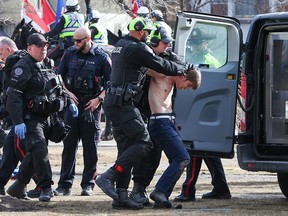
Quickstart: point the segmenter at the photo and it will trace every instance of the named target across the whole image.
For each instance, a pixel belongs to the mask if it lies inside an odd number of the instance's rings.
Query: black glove
[[[85,121],[89,123],[93,123],[95,120],[95,118],[92,111],[91,110],[91,109],[87,110],[82,114],[82,116],[84,120]]]
[[[195,68],[193,64],[186,62],[185,67],[185,73],[187,73],[187,71],[192,70],[196,69]]]
[[[186,62],[186,63],[182,65],[181,63],[181,65],[183,68],[183,70],[178,70],[178,74],[181,75],[186,75],[187,73],[187,71],[191,70],[195,69],[194,68],[193,64]]]

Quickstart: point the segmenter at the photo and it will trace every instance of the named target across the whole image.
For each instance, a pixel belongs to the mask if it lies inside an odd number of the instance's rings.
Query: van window
[[[185,61],[187,61],[202,68],[219,68],[223,66],[227,61],[227,29],[223,26],[204,23],[196,23],[190,34],[187,39],[186,46],[185,57]]]

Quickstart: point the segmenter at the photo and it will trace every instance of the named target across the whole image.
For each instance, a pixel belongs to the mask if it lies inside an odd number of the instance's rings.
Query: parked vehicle
[[[277,173],[280,189],[288,199],[288,27],[288,13],[273,13],[254,16],[244,45],[239,21],[235,18],[183,11],[177,14],[175,33],[175,42],[173,46],[174,51],[184,60],[188,60],[195,65],[199,65],[202,73],[202,85],[197,91],[179,91],[175,103],[175,110],[181,136],[191,155],[218,156],[225,158],[234,158],[234,145],[237,145],[237,157],[239,165],[242,169],[250,171],[264,171]],[[193,49],[191,42],[197,28],[216,37],[209,40],[209,52],[218,59],[221,64],[219,68],[211,67],[209,63],[195,62],[189,56],[189,50]],[[237,107],[240,103],[240,129],[239,133],[235,135],[235,126]]]

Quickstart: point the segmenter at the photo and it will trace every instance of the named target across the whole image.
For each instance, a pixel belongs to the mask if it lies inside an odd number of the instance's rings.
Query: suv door
[[[235,142],[234,136],[236,112],[236,101],[242,42],[242,32],[239,24],[237,20],[232,18],[215,16],[210,14],[206,14],[187,12],[178,12],[176,21],[174,51],[182,60],[187,61],[199,67],[202,74],[202,83],[199,89],[195,91],[178,90],[174,108],[176,113],[176,118],[181,137],[191,154],[209,155],[230,158],[234,156],[233,146]],[[205,52],[210,54],[200,58],[193,53],[203,40],[208,48]],[[214,64],[215,60],[219,63]]]

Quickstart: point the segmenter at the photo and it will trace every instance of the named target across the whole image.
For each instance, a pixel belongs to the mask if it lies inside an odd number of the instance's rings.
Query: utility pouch
[[[130,101],[132,100],[136,102],[139,102],[142,96],[143,92],[141,87],[130,83],[126,85],[124,97],[124,101]]]
[[[139,90],[138,90],[134,97],[134,100],[137,104],[141,99],[143,94],[143,90],[141,89]]]
[[[118,106],[122,106],[124,92],[124,88],[120,87],[117,87],[116,91],[114,95],[113,105]]]
[[[32,109],[33,112],[39,115],[44,116],[48,116],[50,113],[49,106],[49,102],[46,96],[37,96],[32,100],[28,106],[28,108]]]

